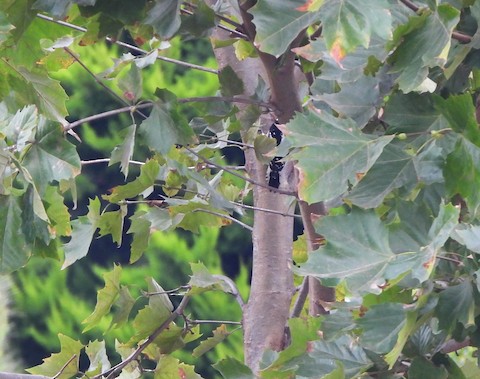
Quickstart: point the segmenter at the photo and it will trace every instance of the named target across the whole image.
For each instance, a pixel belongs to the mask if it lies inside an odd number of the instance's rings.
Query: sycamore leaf
[[[226,66],[219,72],[218,77],[219,82],[221,87],[221,91],[223,95],[229,97],[242,94],[244,91],[244,86],[243,82],[237,75],[231,66]]]
[[[453,232],[451,237],[461,244],[465,246],[470,250],[480,255],[480,226],[476,225],[460,224]]]
[[[193,366],[182,363],[177,359],[172,356],[168,355],[162,355],[159,360],[156,367],[154,375],[154,379],[174,378],[197,379],[202,379],[202,377],[194,371],[194,367]]]
[[[430,14],[427,12],[419,16],[411,17],[408,23],[401,26],[395,32],[394,41],[402,41],[390,58],[392,65],[391,71],[399,74],[397,81],[401,90],[406,93],[417,89],[427,77],[430,68],[437,66],[444,67],[450,46],[452,32],[459,20],[459,11],[448,4],[441,4]]]
[[[165,0],[161,1],[156,1],[153,7],[148,11],[146,19],[143,21],[145,24],[152,25],[156,34],[164,39],[168,39],[173,36],[180,26],[181,25],[180,14],[180,6],[181,2],[178,0]]]
[[[123,96],[128,102],[133,103],[137,102],[142,95],[143,89],[143,81],[142,72],[137,65],[132,62],[128,73],[123,76],[119,77],[118,84],[119,88],[123,91]]]
[[[193,350],[192,355],[193,357],[197,358],[203,355],[212,349],[228,337],[230,334],[227,329],[225,324],[222,324],[216,328],[213,332],[213,336],[208,338],[204,340]]]
[[[474,295],[472,282],[466,279],[457,285],[449,287],[440,293],[435,313],[439,321],[439,328],[449,331],[455,328],[457,322],[462,323],[465,327],[470,324],[475,325],[474,302]]]
[[[90,200],[89,206],[89,210],[86,216],[81,216],[72,222],[72,226],[73,228],[71,240],[64,246],[65,252],[65,259],[61,269],[64,269],[72,264],[76,261],[86,256],[98,225],[100,214],[100,200],[97,198]]]
[[[92,314],[82,321],[86,325],[83,331],[83,333],[98,325],[99,321],[106,315],[107,315],[118,296],[120,289],[120,278],[122,270],[121,267],[116,265],[112,271],[108,272],[103,275],[105,283],[105,286],[97,292],[97,300],[95,308]]]
[[[256,27],[256,31],[255,44],[261,51],[278,57],[286,51],[291,43],[299,34],[304,29],[314,22],[318,20],[318,12],[304,12],[298,9],[305,5],[305,0],[285,0],[281,1],[273,0],[263,0],[257,2],[248,12],[253,15],[253,22]]]
[[[150,222],[145,218],[146,212],[142,210],[137,210],[134,215],[130,216],[130,227],[127,233],[132,235],[131,251],[130,256],[129,262],[132,263],[136,262],[141,257],[148,246],[150,238]]]
[[[432,362],[428,360],[424,357],[417,356],[412,360],[411,365],[409,369],[409,378],[414,379],[446,379],[450,376],[447,370],[443,365],[441,367],[437,366]]]
[[[89,376],[93,376],[99,374],[108,370],[111,366],[110,362],[109,362],[105,346],[105,341],[91,341],[86,347],[85,351],[89,359],[90,363],[89,367],[87,372]]]
[[[127,204],[122,204],[118,210],[109,212],[105,212],[100,216],[98,224],[99,231],[99,235],[102,237],[106,235],[111,235],[112,239],[117,245],[121,247],[122,241],[124,220],[127,213]]]
[[[4,12],[0,11],[0,45],[6,41],[10,36],[10,32],[15,28],[14,26],[10,24]]]
[[[463,137],[459,137],[457,143],[453,152],[447,156],[444,172],[445,178],[445,182],[448,193],[452,196],[458,193],[465,200],[472,214],[478,214],[480,207],[480,193],[478,189],[480,185],[480,148]]]
[[[127,178],[129,170],[130,160],[132,159],[135,142],[136,125],[133,124],[126,128],[123,142],[119,145],[115,147],[111,154],[111,158],[109,162],[109,166],[110,166],[116,163],[120,163],[121,172],[124,174],[125,178]]]
[[[48,75],[42,72],[29,70],[19,67],[18,71],[27,83],[27,85],[32,87],[37,97],[39,108],[46,117],[54,121],[58,121],[65,124],[65,117],[68,113],[65,106],[65,102],[69,99],[64,90],[61,86],[59,81],[51,79]]]
[[[3,274],[9,273],[22,267],[27,261],[30,255],[30,248],[27,244],[25,237],[20,231],[22,230],[22,211],[18,198],[14,196],[8,196],[0,195],[0,273]]]
[[[367,311],[365,315],[357,320],[357,324],[363,331],[360,338],[361,345],[370,350],[380,354],[386,353],[392,350],[397,341],[398,334],[405,324],[406,320],[406,314],[402,304],[396,303],[385,303],[374,305]]]
[[[195,142],[195,135],[182,116],[176,113],[168,111],[159,105],[154,105],[150,114],[147,119],[142,122],[139,130],[144,137],[150,147],[154,149],[164,156],[176,145],[186,145]]]
[[[148,160],[141,168],[140,175],[134,180],[122,186],[115,187],[111,192],[111,194],[104,196],[104,199],[114,203],[124,200],[128,198],[132,198],[141,194],[146,198],[153,190],[153,186],[159,172],[160,166],[156,160]]]
[[[44,120],[39,123],[34,143],[30,147],[22,163],[31,175],[38,190],[42,196],[48,184],[53,181],[59,181],[71,179],[80,174],[80,159],[74,145],[67,141],[60,126],[47,122]]]
[[[15,150],[21,153],[27,144],[33,142],[36,128],[38,121],[38,112],[36,106],[31,105],[16,112],[14,116],[5,124],[0,123],[0,132],[6,136],[8,141],[15,146]]]
[[[28,369],[27,370],[30,374],[37,375],[42,375],[50,377],[55,377],[59,379],[69,379],[76,376],[78,374],[80,354],[83,345],[78,341],[74,340],[67,336],[60,334],[58,336],[60,341],[61,351],[58,353],[52,355],[44,360],[42,364]]]
[[[369,47],[371,35],[375,34],[379,37],[385,40],[390,39],[391,35],[392,22],[388,4],[386,0],[370,0],[367,7],[355,0],[326,0],[320,10],[320,17],[324,30],[323,34],[328,48],[333,58],[338,62],[342,61],[347,54],[354,51],[357,46]]]
[[[219,290],[223,292],[230,293],[232,292],[232,288],[220,277],[210,274],[206,267],[201,263],[190,263],[192,271],[192,275],[189,284],[191,288],[188,293],[190,295],[198,294],[203,292],[215,290]]]
[[[298,162],[296,166],[299,172],[299,180],[298,189],[300,198],[310,203],[333,199],[346,191],[349,185],[355,185],[361,176],[367,172],[380,155],[384,147],[392,140],[393,136],[387,136],[375,138],[362,133],[352,120],[335,118],[325,113],[317,114],[310,113],[306,114],[297,114],[295,118],[287,124],[284,141],[292,147],[298,147],[287,158]]]
[[[31,6],[35,9],[48,13],[54,17],[58,19],[63,19],[66,15],[71,5],[77,1],[71,0],[38,0]]]
[[[178,227],[188,230],[194,233],[199,233],[199,226],[216,227],[229,225],[233,222],[227,218],[222,217],[223,214],[228,215],[225,211],[218,210],[200,202],[191,201],[187,204],[181,205],[176,205],[169,207],[170,217],[180,221],[177,223]]]
[[[111,323],[111,327],[117,328],[125,324],[128,320],[131,311],[135,303],[135,299],[131,295],[127,286],[120,286],[119,296],[114,305],[115,309],[114,316]]]
[[[68,211],[68,207],[64,203],[64,199],[58,192],[57,187],[52,186],[48,186],[44,198],[45,206],[48,217],[51,223],[50,227],[51,233],[55,236],[69,236],[71,232],[70,215]]]
[[[212,366],[221,374],[224,379],[255,379],[255,376],[250,369],[250,368],[245,365],[241,362],[233,358],[229,357],[221,360]]]

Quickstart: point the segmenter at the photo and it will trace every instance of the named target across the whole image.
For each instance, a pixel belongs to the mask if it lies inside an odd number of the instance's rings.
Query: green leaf
[[[160,1],[155,1],[154,6],[148,11],[147,16],[143,22],[144,23],[152,26],[156,34],[163,39],[169,39],[174,35],[181,25],[180,14],[180,6],[181,2],[178,0],[162,0]]]
[[[188,230],[194,233],[199,233],[199,226],[216,227],[229,225],[233,222],[226,218],[222,217],[223,214],[227,215],[226,211],[218,210],[205,204],[193,201],[191,201],[187,204],[181,205],[177,205],[169,207],[170,216],[179,220],[178,227]],[[215,215],[209,212],[215,212]]]
[[[439,367],[435,366],[432,362],[423,357],[416,357],[412,360],[409,372],[409,379],[447,379],[449,376],[447,370],[443,367]]]
[[[159,152],[160,154],[165,155],[176,145],[186,145],[195,142],[195,137],[193,132],[184,119],[178,115],[172,114],[159,105],[157,104],[153,106],[152,111],[146,120],[141,123],[139,130],[151,148],[152,148]],[[174,119],[172,116],[174,116],[179,119]]]
[[[141,96],[142,96],[143,88],[142,74],[140,69],[138,68],[136,64],[132,63],[131,62],[130,69],[127,74],[119,78],[118,84],[119,88],[123,91],[123,98],[132,103],[136,103]]]
[[[20,67],[17,72],[22,76],[27,83],[28,87],[32,87],[36,95],[38,105],[42,113],[48,118],[54,121],[65,123],[65,117],[68,113],[65,106],[65,103],[68,98],[59,81],[51,79],[48,75],[43,72],[30,70]]]
[[[31,175],[40,194],[42,195],[50,182],[66,180],[76,177],[80,172],[81,165],[79,156],[74,145],[67,141],[60,126],[42,120],[38,126],[35,141],[29,149],[22,163]]]
[[[388,3],[384,0],[374,0],[369,2],[367,8],[355,0],[326,0],[320,10],[320,17],[324,30],[323,34],[328,48],[334,59],[339,62],[349,53],[353,51],[358,46],[368,47],[373,33],[383,39],[387,40],[391,38],[392,21]]]
[[[21,153],[24,149],[26,145],[34,141],[34,137],[38,120],[38,112],[36,106],[31,105],[16,112],[14,116],[6,124],[0,123],[0,132],[5,134],[9,143],[15,145],[15,150]]]
[[[106,315],[107,315],[118,297],[120,290],[120,279],[122,270],[121,266],[116,265],[112,271],[108,272],[103,275],[105,283],[105,286],[97,292],[97,300],[95,308],[92,314],[82,321],[86,325],[83,331],[84,333],[98,325],[100,320]]]
[[[261,51],[278,57],[286,51],[289,46],[300,33],[304,29],[314,22],[318,20],[318,12],[303,12],[298,9],[305,5],[305,0],[285,0],[281,1],[271,0],[260,0],[248,12],[253,15],[253,22],[256,28],[255,44]]]
[[[90,364],[87,373],[92,376],[99,374],[108,370],[111,366],[110,362],[109,362],[105,346],[105,341],[92,341],[87,345],[85,350],[90,362]]]
[[[157,364],[157,367],[154,374],[154,379],[172,379],[176,378],[193,379],[202,379],[202,377],[194,371],[194,367],[183,363],[180,363],[178,359],[168,355],[162,355],[160,359]]]
[[[147,197],[153,190],[153,186],[161,168],[156,160],[148,160],[141,168],[140,175],[134,180],[122,186],[115,187],[110,195],[104,196],[104,199],[113,203],[117,203],[126,199],[135,197],[139,195],[143,195],[143,197]]]
[[[347,190],[349,184],[354,186],[358,181],[358,177],[366,173],[375,162],[386,145],[392,140],[393,136],[387,136],[375,138],[362,134],[353,121],[339,119],[322,112],[318,114],[298,114],[287,126],[284,140],[292,146],[299,148],[291,153],[288,158],[298,162],[296,166],[299,172],[299,181],[298,188],[300,198],[310,203],[333,199]]]
[[[224,96],[230,97],[235,95],[239,95],[244,93],[244,86],[243,82],[237,75],[234,71],[231,66],[226,66],[220,70],[218,75],[218,79],[220,83],[221,91]]]
[[[10,33],[15,27],[11,24],[9,22],[4,12],[0,11],[0,46],[9,38],[11,34]]]
[[[80,352],[83,347],[81,343],[62,334],[58,335],[60,342],[61,350],[59,353],[51,355],[49,358],[44,359],[42,364],[25,370],[34,375],[42,375],[50,377],[55,377],[59,379],[69,379],[76,376],[78,373],[78,369],[80,354]]]
[[[61,269],[64,269],[76,261],[86,256],[98,225],[100,214],[100,200],[97,198],[90,200],[89,206],[89,210],[86,216],[81,216],[72,222],[72,226],[73,228],[71,240],[65,245],[65,259]]]
[[[58,192],[57,187],[52,186],[48,186],[44,198],[45,206],[48,217],[51,223],[50,227],[52,232],[55,236],[68,236],[71,234],[70,215],[67,208],[64,203],[64,199]]]
[[[22,228],[22,212],[18,197],[0,195],[0,274],[6,274],[16,270],[25,265],[30,255],[30,248],[27,244],[24,235],[20,232]]]
[[[327,240],[327,245],[311,253],[307,262],[293,271],[304,276],[314,276],[322,279],[335,278],[346,279],[349,289],[355,293],[369,291],[379,292],[377,285],[383,284],[387,268],[396,258],[389,245],[388,236],[388,231],[373,212],[364,212],[354,209],[351,214],[331,217],[323,217],[315,225],[315,230]]]
[[[459,224],[452,234],[451,237],[461,244],[465,246],[470,250],[480,255],[480,225]]]
[[[447,156],[444,172],[445,178],[446,188],[450,196],[458,194],[465,200],[472,214],[478,214],[480,206],[480,192],[477,190],[480,185],[480,148],[464,138],[460,136],[453,152]]]
[[[107,212],[102,213],[98,221],[99,234],[101,238],[106,235],[111,235],[113,241],[119,246],[122,244],[123,230],[124,220],[128,210],[126,204],[122,204],[119,209],[115,211]]]
[[[246,365],[233,358],[229,357],[223,359],[212,366],[220,373],[224,379],[255,379],[255,377],[251,370]]]
[[[63,19],[66,15],[70,7],[76,1],[68,0],[38,0],[33,4],[32,8],[48,13],[54,17],[58,19]]]
[[[463,280],[460,284],[448,287],[448,288],[440,293],[437,306],[435,310],[435,314],[439,320],[439,328],[449,331],[455,328],[457,322],[459,322],[466,326],[470,324],[475,324],[474,319],[474,308],[473,287],[470,280]]]
[[[125,134],[123,142],[119,145],[115,147],[111,154],[111,158],[109,162],[109,166],[110,166],[116,163],[120,163],[121,172],[124,174],[125,178],[127,178],[129,170],[130,160],[132,159],[135,143],[136,124],[133,124],[125,129]]]
[[[230,334],[227,329],[225,324],[222,324],[216,328],[213,332],[213,336],[208,338],[204,340],[193,350],[192,355],[193,357],[197,358],[203,355],[212,349],[228,337]]]
[[[420,16],[415,16],[410,19],[408,24],[404,25],[397,29],[394,36],[394,40],[401,41],[400,45],[395,51],[391,57],[392,68],[391,72],[400,73],[396,81],[399,85],[400,90],[406,93],[416,90],[427,77],[429,69],[436,66],[444,67],[450,46],[452,32],[459,20],[459,11],[448,4],[441,4],[430,15],[427,10]]]
[[[223,278],[215,275],[210,274],[207,268],[201,263],[190,263],[191,268],[192,272],[191,278],[189,284],[191,288],[188,293],[189,295],[193,295],[201,293],[208,291],[217,290],[227,293],[232,293],[232,289],[226,282]]]
[[[112,320],[111,327],[116,328],[120,327],[127,322],[131,311],[135,303],[135,299],[131,295],[129,289],[125,286],[120,286],[119,296],[114,305],[115,311],[114,316]]]
[[[405,324],[406,318],[406,314],[402,304],[396,303],[385,303],[374,305],[367,311],[365,315],[357,320],[357,325],[364,331],[360,338],[360,342],[362,346],[379,354],[386,353],[392,350],[397,341],[398,334]]]
[[[360,346],[356,344],[354,340],[347,336],[345,336],[335,341],[331,342],[320,340],[312,342],[312,350],[308,355],[314,359],[316,365],[322,367],[329,366],[333,369],[331,371],[336,368],[336,363],[341,363],[344,367],[346,377],[354,377],[360,372],[366,369],[372,365],[372,362],[369,360],[364,351]]]
[[[135,331],[135,334],[130,341],[131,343],[140,341],[152,334],[155,330],[167,320],[173,310],[173,306],[168,296],[163,289],[152,277],[147,278],[149,297],[149,304],[138,312],[132,324]]]
[[[127,233],[133,235],[132,239],[130,259],[129,262],[132,263],[136,262],[143,254],[146,249],[147,249],[150,238],[150,222],[144,217],[146,212],[142,210],[137,210],[135,214],[132,216],[130,218],[131,225]]]

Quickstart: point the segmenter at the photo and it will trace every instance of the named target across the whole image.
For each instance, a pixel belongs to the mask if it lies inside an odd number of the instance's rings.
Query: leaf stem
[[[60,377],[60,375],[64,372],[67,367],[73,360],[77,358],[77,354],[73,354],[72,356],[62,367],[52,378],[52,379],[56,379]]]
[[[224,214],[205,209],[198,208],[200,209],[195,209],[191,212],[201,212],[211,214],[219,217],[224,218],[236,223],[251,232],[253,231],[253,228],[250,226],[231,216],[227,214]]]

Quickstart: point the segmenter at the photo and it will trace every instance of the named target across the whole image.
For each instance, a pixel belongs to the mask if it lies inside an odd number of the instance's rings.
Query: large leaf
[[[0,195],[0,274],[6,274],[18,269],[26,263],[30,254],[30,247],[28,246],[24,236],[21,231],[22,229],[22,211],[18,197]]]
[[[42,375],[50,377],[55,377],[59,379],[69,379],[76,376],[78,373],[79,368],[80,352],[83,347],[81,343],[65,335],[59,334],[59,336],[61,351],[45,359],[43,363],[40,365],[27,369],[28,372],[35,375]]]
[[[320,16],[324,30],[323,34],[328,48],[334,59],[338,62],[342,60],[347,54],[354,51],[357,46],[369,47],[371,36],[373,33],[386,40],[390,38],[392,25],[391,15],[387,1],[383,0],[370,0],[367,7],[355,0],[326,0],[320,11]]]
[[[299,172],[299,180],[298,189],[300,198],[310,203],[332,199],[344,193],[350,185],[354,185],[358,182],[358,178],[364,175],[376,161],[385,146],[392,140],[393,136],[388,136],[373,138],[362,133],[352,120],[335,118],[325,113],[316,114],[310,113],[308,114],[298,114],[287,126],[284,140],[292,146],[298,148],[287,158],[297,161],[297,168]]]
[[[152,25],[156,34],[165,39],[167,39],[173,36],[180,26],[181,22],[180,17],[180,6],[181,2],[178,0],[156,0],[154,6],[150,9],[144,22],[146,24]]]
[[[43,195],[48,184],[53,181],[59,181],[72,179],[80,173],[80,160],[78,154],[74,145],[67,141],[60,127],[44,120],[39,124],[34,144],[29,149],[23,161],[24,166],[28,169],[40,194]]]
[[[120,286],[121,266],[116,265],[112,271],[108,272],[103,275],[105,283],[105,286],[97,292],[97,300],[95,308],[92,314],[87,317],[82,323],[86,325],[83,332],[87,331],[98,325],[99,321],[106,315],[108,314],[112,306],[115,302],[120,292]]]
[[[253,16],[253,22],[256,27],[255,45],[262,51],[278,57],[285,52],[293,41],[299,34],[304,29],[314,22],[318,20],[318,12],[303,12],[298,9],[305,5],[305,0],[285,0],[281,1],[271,0],[260,0],[249,11]]]
[[[212,366],[218,371],[219,371],[224,379],[254,379],[255,376],[248,367],[241,362],[231,357],[228,357],[223,359]]]
[[[191,143],[195,141],[195,139],[193,131],[183,119],[175,119],[171,113],[159,105],[154,105],[151,113],[147,119],[142,122],[139,129],[149,146],[164,155],[165,155],[176,145],[183,145]]]
[[[33,142],[37,124],[38,122],[38,112],[36,106],[31,105],[16,112],[14,116],[9,119],[8,122],[0,122],[0,130],[7,138],[8,142],[14,145],[17,152],[22,152],[25,147],[28,143]]]
[[[360,338],[361,345],[368,349],[380,354],[389,352],[395,345],[399,333],[406,321],[406,315],[402,304],[396,303],[385,303],[372,306],[365,315],[357,320],[357,325],[362,329],[363,333]]]
[[[73,228],[71,240],[65,245],[65,259],[61,269],[64,269],[76,261],[86,256],[98,225],[100,214],[100,200],[97,198],[90,201],[88,214],[85,216],[81,216],[72,222],[72,226]]]
[[[462,195],[468,206],[471,213],[478,214],[480,206],[480,193],[478,189],[480,185],[480,148],[464,138],[460,136],[454,151],[448,155],[444,172],[447,191],[452,196],[456,194]]]
[[[46,12],[50,14],[54,17],[59,19],[63,19],[66,15],[71,5],[77,1],[71,0],[38,0],[33,4],[33,8],[42,11]]]
[[[454,231],[451,237],[460,243],[464,245],[470,250],[480,255],[480,226],[476,225],[460,224]]]
[[[455,328],[457,322],[459,322],[466,326],[469,324],[473,325],[475,324],[474,303],[474,295],[472,282],[467,279],[457,285],[449,287],[440,293],[435,313],[439,320],[439,328],[450,331]]]
[[[413,91],[427,78],[429,68],[444,65],[450,48],[451,34],[459,19],[459,11],[448,4],[440,4],[433,13],[426,12],[419,16],[415,16],[410,19],[409,23],[400,27],[395,32],[394,41],[402,41],[400,45],[395,51],[391,57],[392,67],[392,72],[400,73],[397,81],[400,89],[405,93]]]

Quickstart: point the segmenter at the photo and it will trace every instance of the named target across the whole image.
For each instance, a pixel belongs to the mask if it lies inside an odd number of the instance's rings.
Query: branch
[[[57,374],[52,377],[52,379],[58,379],[63,372],[64,372],[66,368],[77,356],[76,354],[73,354],[71,358],[66,362],[58,372]]]
[[[441,348],[441,351],[446,354],[457,351],[461,349],[471,345],[471,340],[468,338],[464,339],[466,340],[460,341],[456,341],[453,339],[446,341]]]
[[[218,274],[214,274],[213,277],[222,280],[229,286],[232,291],[231,293],[235,298],[238,304],[239,304],[241,308],[242,310],[244,306],[244,302],[242,297],[241,296],[235,283],[232,279],[227,276]]]
[[[99,158],[101,159],[83,160],[80,162],[82,166],[90,165],[94,164],[103,163],[109,163],[111,159],[109,158]],[[143,162],[131,160],[130,159],[129,164],[133,164],[141,166],[145,164],[144,162]]]
[[[201,212],[211,214],[219,217],[224,218],[236,223],[251,232],[253,231],[253,228],[250,226],[231,216],[227,214],[223,214],[205,209],[203,209],[199,208],[192,211],[193,212]]]
[[[205,67],[174,59],[161,56],[157,56],[156,60],[157,59],[163,61],[198,70],[214,74],[218,74],[218,70]],[[54,19],[54,18],[41,14],[36,15],[41,19],[79,31],[85,33],[88,29],[63,21]],[[130,50],[131,50],[147,55],[149,52],[136,46],[120,41],[110,37],[104,38],[109,42]]]
[[[230,203],[246,209],[250,209],[253,210],[267,213],[276,214],[287,217],[299,218],[303,217],[300,215],[288,213],[283,212],[259,207],[247,205],[242,203],[231,201]]]
[[[460,42],[465,43],[470,43],[472,40],[472,36],[459,32],[453,30],[452,34],[452,38],[455,39]],[[420,9],[421,8],[412,2],[413,1],[407,0],[400,0],[403,4],[413,11],[417,13]]]
[[[121,362],[108,370],[100,374],[94,376],[90,379],[100,379],[106,376],[106,379],[111,379],[115,377],[119,372],[138,357],[161,333],[163,331],[168,328],[171,322],[173,322],[178,316],[182,315],[184,310],[190,299],[190,296],[184,296],[182,300],[176,309],[172,313],[167,320],[162,323],[156,330],[125,359]]]
[[[309,278],[305,276],[299,290],[298,296],[295,301],[294,305],[291,311],[290,318],[292,318],[299,317],[306,301],[309,291]]]
[[[237,325],[242,325],[242,323],[237,321],[233,321],[217,320],[190,320],[189,318],[188,323],[193,324],[218,324]]]
[[[197,157],[207,163],[221,170],[223,170],[250,183],[257,186],[269,189],[270,191],[290,196],[298,197],[295,192],[289,191],[284,190],[273,187],[271,187],[266,184],[260,183],[253,180],[234,171],[228,169],[202,156],[187,146],[183,146],[186,150],[190,152]]]

